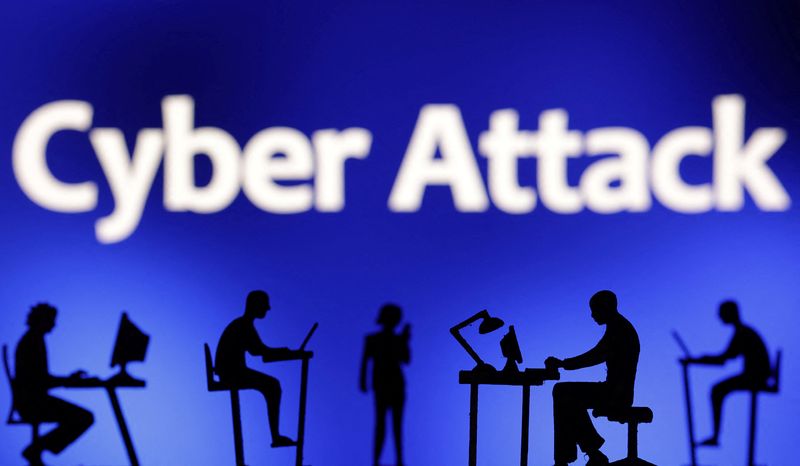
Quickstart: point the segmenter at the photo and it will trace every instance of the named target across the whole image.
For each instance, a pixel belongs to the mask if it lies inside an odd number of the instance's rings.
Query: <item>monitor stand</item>
[[[518,367],[517,362],[512,358],[508,358],[506,363],[502,371],[506,373],[519,373],[520,371]]]
[[[110,377],[108,381],[113,385],[122,386],[145,386],[145,381],[134,377],[128,373],[126,368],[127,364],[120,364],[120,372]]]

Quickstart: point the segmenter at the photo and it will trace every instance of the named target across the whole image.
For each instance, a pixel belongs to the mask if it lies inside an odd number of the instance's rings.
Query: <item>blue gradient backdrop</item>
[[[0,341],[14,345],[23,332],[26,311],[35,301],[48,300],[60,309],[58,327],[48,338],[52,372],[65,374],[79,367],[105,376],[121,310],[153,337],[147,362],[131,369],[149,382],[147,390],[120,394],[143,465],[220,465],[234,462],[227,396],[205,392],[202,343],[215,343],[223,327],[241,312],[247,291],[262,287],[272,293],[274,312],[256,325],[267,345],[296,347],[313,321],[321,322],[313,341],[306,463],[325,466],[369,464],[373,401],[356,390],[362,335],[373,330],[378,307],[387,300],[400,303],[413,327],[413,362],[408,369],[407,454],[410,465],[459,465],[467,461],[468,389],[457,384],[457,371],[472,364],[446,331],[452,325],[484,307],[516,325],[527,366],[540,366],[546,355],[572,356],[590,347],[603,333],[590,319],[586,300],[596,289],[613,288],[643,341],[636,399],[655,410],[655,422],[640,429],[642,456],[660,465],[682,465],[688,457],[677,349],[668,332],[679,328],[694,351],[721,351],[731,333],[714,317],[720,299],[738,298],[746,320],[786,354],[782,395],[762,399],[759,461],[775,466],[793,463],[800,410],[798,370],[800,223],[795,207],[784,213],[763,213],[749,199],[743,212],[682,215],[657,205],[648,213],[555,215],[541,207],[527,215],[457,213],[447,188],[430,188],[419,213],[391,214],[385,204],[420,108],[429,102],[458,104],[474,147],[493,109],[516,108],[523,128],[535,129],[540,111],[565,107],[576,130],[619,125],[640,129],[652,144],[675,126],[711,125],[711,99],[723,93],[741,93],[747,100],[747,132],[764,125],[786,128],[789,139],[770,163],[796,204],[800,197],[800,93],[800,9],[795,2],[459,2],[117,2],[3,2],[0,63],[0,196],[2,260]],[[194,96],[197,124],[225,128],[242,144],[261,128],[290,125],[308,134],[322,128],[366,127],[375,136],[369,158],[347,165],[347,206],[341,213],[276,216],[259,211],[242,195],[227,210],[209,216],[169,213],[162,208],[162,179],[159,173],[138,230],[121,244],[101,245],[94,239],[93,222],[113,209],[111,195],[85,134],[60,134],[49,147],[54,172],[64,180],[96,180],[101,188],[98,211],[79,215],[56,214],[34,205],[20,190],[11,171],[11,144],[21,121],[42,104],[61,99],[84,99],[95,107],[94,126],[121,127],[131,145],[140,127],[161,127],[160,100],[178,92]],[[518,458],[519,391],[500,387],[483,391],[479,464],[512,465]],[[45,457],[53,465],[127,463],[106,397],[99,391],[57,390],[58,395],[88,407],[96,414],[96,426],[59,457]],[[269,450],[265,406],[256,394],[243,395],[246,454],[250,465],[291,464],[293,450]],[[727,465],[744,463],[746,396],[736,395],[728,402],[721,450],[702,453],[703,463]],[[532,465],[552,464],[550,385],[532,391]],[[294,433],[300,367],[286,363],[265,368],[283,380],[283,429]],[[737,368],[695,370],[698,435],[709,434],[708,386]],[[0,464],[18,464],[30,430],[0,425]],[[599,421],[611,458],[624,455],[624,427]],[[483,355],[500,365],[498,337],[470,335]],[[701,181],[711,176],[709,159],[686,162],[686,179]],[[600,368],[565,374],[564,380],[599,380],[604,372]],[[522,182],[533,183],[533,164],[522,161]],[[0,386],[0,407],[11,403],[6,384]],[[210,167],[200,161],[201,179]]]

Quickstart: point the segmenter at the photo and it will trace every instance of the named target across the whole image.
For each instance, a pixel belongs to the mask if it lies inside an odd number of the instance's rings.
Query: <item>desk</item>
[[[295,466],[303,466],[304,431],[305,424],[309,360],[313,357],[313,352],[309,351],[292,351],[284,355],[279,355],[266,357],[262,358],[263,362],[268,363],[274,362],[298,360],[302,361],[300,394],[299,405],[298,427],[296,453]]]
[[[139,466],[139,464],[132,441],[116,392],[116,388],[143,388],[147,385],[144,381],[135,379],[129,376],[119,374],[106,380],[96,378],[72,379],[68,379],[62,386],[69,389],[76,388],[82,389],[91,388],[100,388],[105,389],[109,397],[116,420],[119,427],[131,466]]]
[[[497,385],[522,386],[522,417],[520,466],[527,466],[528,460],[530,393],[530,386],[542,386],[546,380],[560,380],[560,375],[557,369],[527,369],[523,372],[483,371],[459,371],[459,384],[470,385],[470,428],[469,451],[469,466],[477,466],[477,426],[478,404],[478,385]]]

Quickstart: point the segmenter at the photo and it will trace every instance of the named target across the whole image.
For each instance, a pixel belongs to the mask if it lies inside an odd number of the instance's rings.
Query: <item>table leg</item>
[[[530,386],[526,385],[523,385],[522,396],[523,396],[522,403],[522,420],[521,443],[521,449],[520,466],[527,466],[528,462],[529,434],[529,421],[530,399]]]
[[[121,409],[120,404],[115,389],[111,387],[107,387],[106,390],[110,400],[124,443],[128,456],[132,466],[139,466],[139,464],[129,431]]]
[[[302,361],[302,369],[300,393],[300,403],[299,412],[298,429],[295,466],[302,466],[303,460],[304,435],[307,397],[307,385],[309,361],[306,357]]]
[[[469,445],[469,466],[477,466],[477,431],[478,423],[477,425],[478,417],[478,384],[470,384],[470,422]]]
[[[756,431],[757,423],[756,425],[758,396],[757,391],[751,391],[751,397],[749,435],[748,459],[747,464],[749,466],[755,466],[755,449]]]
[[[696,453],[696,446],[694,434],[693,420],[693,416],[689,378],[688,363],[682,363],[684,387],[687,419],[690,451],[691,466],[697,466]]]
[[[235,453],[235,462],[236,466],[245,466],[243,434],[242,428],[239,390],[233,389],[230,394],[234,441]]]

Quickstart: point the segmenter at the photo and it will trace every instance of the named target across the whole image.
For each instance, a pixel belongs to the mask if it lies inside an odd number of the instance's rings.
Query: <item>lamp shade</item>
[[[479,327],[479,334],[486,334],[494,331],[504,326],[504,322],[502,319],[495,317],[485,317]]]

